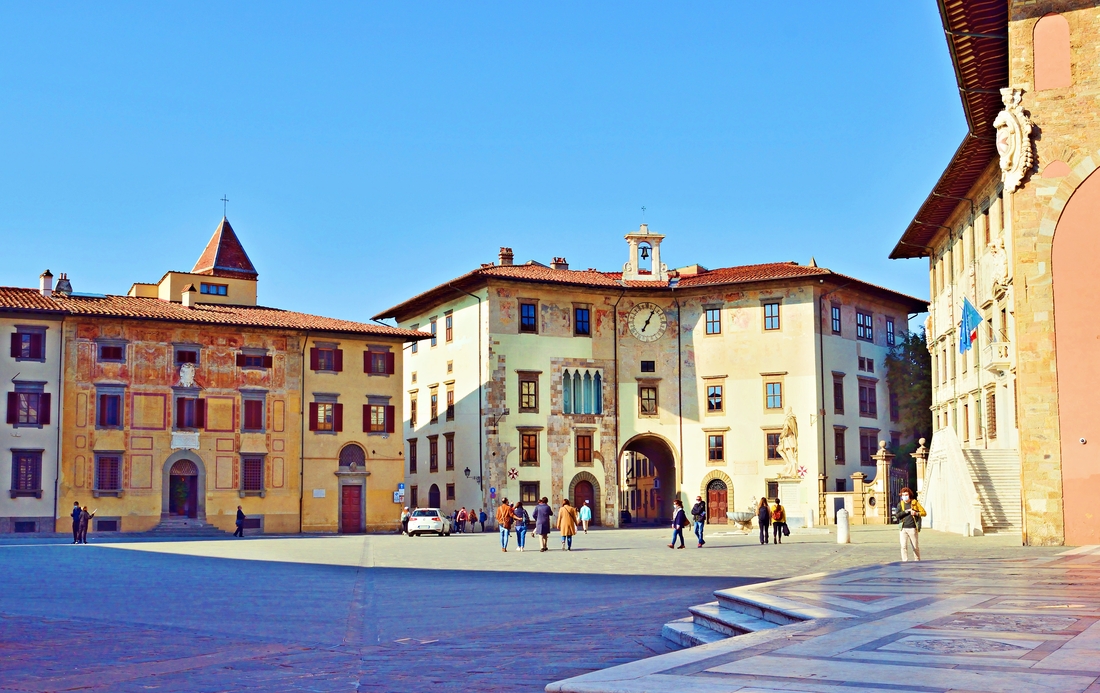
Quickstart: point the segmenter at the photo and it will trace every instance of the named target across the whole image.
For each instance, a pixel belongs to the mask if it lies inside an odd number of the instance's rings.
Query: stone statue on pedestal
[[[779,475],[780,478],[801,478],[798,467],[798,433],[797,422],[792,409],[788,409],[779,440],[778,452],[787,464]]]

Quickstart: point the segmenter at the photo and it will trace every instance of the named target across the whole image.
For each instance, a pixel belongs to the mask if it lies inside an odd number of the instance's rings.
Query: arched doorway
[[[1073,193],[1059,219],[1053,240],[1051,269],[1054,293],[1058,403],[1064,501],[1065,544],[1076,546],[1100,543],[1100,528],[1093,518],[1097,496],[1100,492],[1100,420],[1095,414],[1095,397],[1100,388],[1100,362],[1097,358],[1097,346],[1100,342],[1100,285],[1095,278],[1095,260],[1100,254],[1100,173],[1093,172]]]
[[[169,473],[169,504],[168,511],[170,515],[198,518],[198,468],[194,461],[189,459],[180,459],[171,466]]]
[[[427,507],[439,509],[440,507],[440,491],[438,485],[432,484],[429,490],[429,503]]]
[[[593,475],[587,472],[578,472],[570,484],[568,498],[578,509],[584,506],[586,499],[592,512],[592,525],[601,525],[600,496],[600,487],[598,479]]]
[[[339,529],[340,533],[361,533],[365,531],[365,450],[356,443],[348,443],[339,452],[340,506]]]
[[[728,488],[726,483],[721,479],[711,479],[711,481],[707,484],[705,497],[707,501],[707,524],[727,524],[728,496]]]
[[[672,447],[664,438],[651,434],[643,434],[631,439],[624,445],[620,458],[623,469],[623,509],[629,512],[633,523],[650,524],[660,524],[671,520],[673,500],[677,497],[676,459]]]

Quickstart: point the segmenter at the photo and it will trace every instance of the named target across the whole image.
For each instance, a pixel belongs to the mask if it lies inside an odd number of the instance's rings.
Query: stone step
[[[729,637],[778,627],[776,623],[751,616],[742,612],[728,609],[721,606],[720,602],[716,601],[710,603],[688,608],[694,623]]]
[[[692,647],[709,643],[724,639],[726,636],[694,622],[692,618],[688,617],[667,623],[663,626],[662,637],[672,643],[682,647]]]
[[[719,590],[714,593],[721,608],[778,625],[786,625],[794,623],[799,623],[815,616],[802,614],[794,614],[780,606],[770,603],[765,599],[750,598],[736,590]]]

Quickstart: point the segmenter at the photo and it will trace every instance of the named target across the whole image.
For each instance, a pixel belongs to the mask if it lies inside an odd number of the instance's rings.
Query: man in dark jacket
[[[74,501],[73,507],[71,512],[73,536],[73,544],[80,543],[80,523],[82,511],[78,501]]]
[[[680,542],[679,549],[684,549],[685,545],[683,533],[683,528],[686,524],[687,520],[682,503],[678,498],[674,502],[672,526],[673,533],[672,536],[672,542],[667,546],[670,548],[677,548],[675,545],[678,537]]]
[[[544,552],[548,550],[547,546],[548,538],[550,531],[550,519],[552,515],[552,510],[549,505],[547,497],[543,497],[535,507],[532,516],[535,522],[535,533],[539,536],[540,544],[540,552]]]
[[[81,510],[79,524],[78,539],[78,543],[87,544],[87,534],[91,518],[94,517],[95,513],[88,510],[85,505]]]
[[[705,544],[704,538],[704,526],[707,515],[707,507],[701,496],[697,496],[696,501],[691,510],[694,532],[697,538],[698,544],[698,548],[702,548]]]
[[[236,537],[243,537],[243,529],[245,518],[246,517],[242,510],[242,506],[238,505],[236,515],[236,529],[233,536]]]

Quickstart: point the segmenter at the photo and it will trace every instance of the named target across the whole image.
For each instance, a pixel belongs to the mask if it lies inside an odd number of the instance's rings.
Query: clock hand
[[[655,313],[655,311],[651,311],[651,312],[647,318],[640,331],[644,332],[646,328],[647,328]]]

